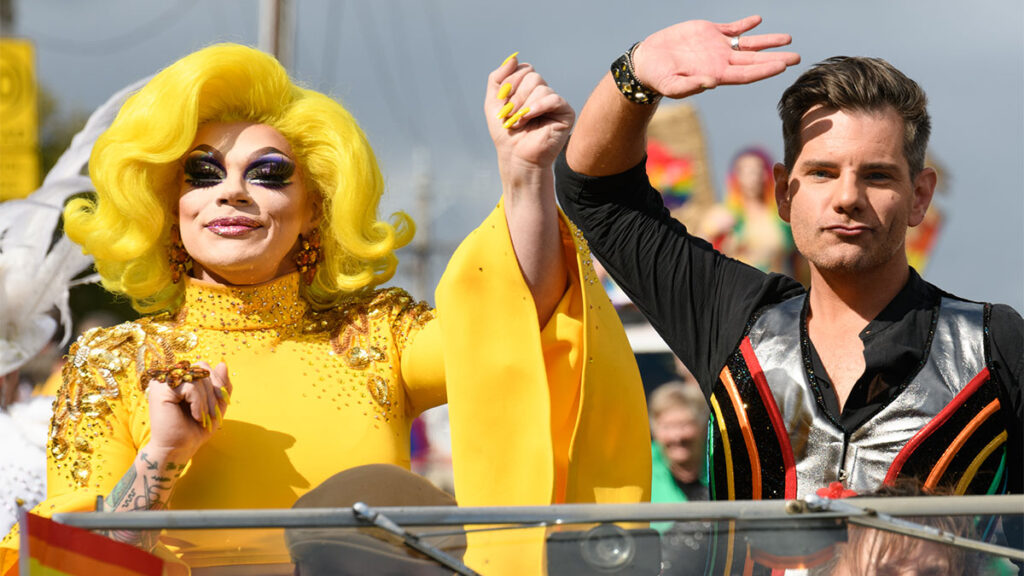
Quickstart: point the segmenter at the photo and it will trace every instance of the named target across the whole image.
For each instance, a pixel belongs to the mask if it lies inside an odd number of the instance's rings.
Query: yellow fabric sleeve
[[[408,346],[401,353],[401,373],[409,400],[408,414],[411,418],[417,416],[425,410],[446,403],[446,398],[442,343],[439,324],[436,319],[430,321],[412,337]]]
[[[501,204],[467,237],[453,256],[436,292],[447,378],[456,498],[461,506],[511,506],[585,502],[629,503],[649,501],[651,469],[646,405],[638,370],[619,318],[596,278],[585,242],[562,215],[563,242],[570,264],[571,285],[543,330],[538,324],[535,305],[519,269]],[[469,534],[466,564],[485,575],[540,574],[544,572],[544,528]]]

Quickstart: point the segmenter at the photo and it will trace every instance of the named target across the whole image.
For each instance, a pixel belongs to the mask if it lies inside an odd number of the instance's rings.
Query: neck
[[[273,281],[296,271],[298,267],[287,257],[282,262],[272,276],[258,275],[252,270],[247,269],[224,271],[218,273],[195,262],[190,275],[197,280],[212,284],[231,287],[262,285]]]
[[[905,285],[909,278],[909,266],[905,258],[896,258],[891,262],[872,270],[850,271],[824,271],[811,266],[810,309],[814,318],[830,325],[837,322],[860,320],[865,325],[877,316],[893,299]]]

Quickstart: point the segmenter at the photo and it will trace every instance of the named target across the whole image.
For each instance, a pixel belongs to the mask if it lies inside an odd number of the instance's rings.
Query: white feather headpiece
[[[5,375],[21,367],[45,347],[57,329],[57,323],[50,314],[54,308],[58,309],[64,330],[64,345],[71,335],[71,318],[68,302],[69,288],[74,285],[98,281],[98,274],[77,278],[92,266],[92,257],[83,254],[81,248],[62,234],[54,238],[64,204],[71,195],[95,190],[85,171],[95,141],[110,125],[126,99],[146,82],[147,78],[120,90],[94,112],[49,173],[40,188],[26,198],[0,203],[0,375]]]

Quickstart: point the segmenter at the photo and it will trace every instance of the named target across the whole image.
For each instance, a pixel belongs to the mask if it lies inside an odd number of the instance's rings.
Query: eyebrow
[[[878,162],[874,163],[865,164],[862,168],[864,170],[881,170],[894,171],[899,172],[901,168],[899,164],[891,163]]]
[[[223,157],[219,150],[209,145],[205,144],[200,144],[188,152],[185,156],[186,158],[192,155],[196,152],[203,152],[212,156],[219,161],[223,162]]]
[[[805,170],[822,169],[838,169],[839,163],[822,160],[807,160],[800,163],[800,167]],[[858,167],[858,170],[864,171],[877,170],[900,171],[900,165],[895,163],[879,162],[868,163]]]
[[[838,168],[838,164],[834,162],[819,160],[807,160],[799,163],[799,167],[804,170],[811,169],[834,169]]]
[[[253,151],[249,156],[248,161],[251,162],[261,157],[271,154],[278,154],[291,161],[291,157],[286,153],[274,147],[270,146],[271,147],[266,147]]]

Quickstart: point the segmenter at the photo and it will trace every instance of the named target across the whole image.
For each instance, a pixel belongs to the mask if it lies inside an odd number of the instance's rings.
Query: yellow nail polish
[[[497,95],[497,99],[502,100],[506,99],[509,95],[511,91],[512,87],[510,83],[504,83],[500,88]]]
[[[215,405],[215,411],[216,421],[219,427],[223,425],[223,418],[222,413],[219,407]]]
[[[518,56],[519,52],[517,51],[510,55],[502,62],[502,66],[503,66],[509,62],[509,61]]]
[[[499,112],[496,117],[499,119],[503,119],[507,118],[514,108],[514,104],[512,102],[508,102],[503,106]]]
[[[231,400],[230,393],[224,388],[215,388],[216,392],[220,398],[224,399],[226,404],[230,406]]]
[[[518,122],[525,114],[529,113],[530,109],[529,107],[524,107],[517,112],[505,122],[503,126],[507,129],[510,128]]]
[[[208,415],[209,414],[204,413],[203,416],[203,421],[202,426],[203,424],[204,429],[209,429],[211,425],[210,419]]]

